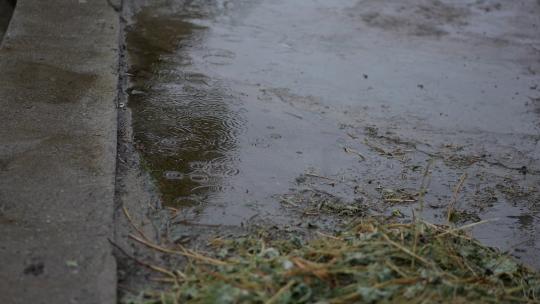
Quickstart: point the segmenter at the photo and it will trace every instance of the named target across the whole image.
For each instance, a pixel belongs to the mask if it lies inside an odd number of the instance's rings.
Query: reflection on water
[[[243,122],[237,111],[230,110],[234,97],[225,90],[216,79],[212,79],[194,70],[187,50],[196,47],[200,40],[204,38],[206,28],[189,22],[189,17],[198,13],[185,16],[178,14],[172,16],[165,14],[154,15],[151,9],[145,9],[136,15],[134,25],[128,29],[127,39],[131,85],[129,92],[129,105],[133,114],[133,126],[136,145],[148,170],[157,181],[165,203],[176,205],[195,203],[210,194],[210,190],[221,189],[224,178],[238,173],[233,158],[237,137],[242,128]]]

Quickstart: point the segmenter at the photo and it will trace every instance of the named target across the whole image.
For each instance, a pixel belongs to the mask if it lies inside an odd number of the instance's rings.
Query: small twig
[[[338,180],[331,178],[319,175],[312,173],[305,173],[306,176],[314,177],[323,179],[331,181],[338,182]]]
[[[130,238],[151,248],[160,251],[164,253],[180,255],[183,256],[218,266],[224,266],[229,264],[219,260],[204,256],[198,253],[188,250],[181,246],[180,245],[181,251],[169,249],[152,243],[148,241],[139,238],[133,234],[129,234]]]
[[[124,214],[128,220],[128,221],[133,228],[138,232],[141,237],[147,241],[149,241],[149,240],[141,230],[134,224],[133,220],[128,211],[126,207],[124,206],[122,206],[122,209]]]
[[[347,147],[344,146],[343,148],[345,152],[350,154],[354,154],[358,156],[363,160],[364,160],[367,158],[361,154],[361,153],[354,149]]]
[[[399,249],[405,253],[417,259],[423,263],[427,265],[433,265],[429,261],[418,255],[412,252],[408,249],[397,243],[391,240],[387,235],[383,233],[382,235],[390,244]]]
[[[286,292],[287,290],[291,288],[294,283],[295,282],[291,280],[284,286],[265,303],[267,304],[271,304],[276,302],[282,294]]]
[[[223,225],[219,224],[209,224],[197,223],[186,220],[178,220],[176,221],[175,221],[171,224],[180,224],[189,226],[193,226],[210,227],[217,228],[219,227],[223,227]]]
[[[172,215],[172,217],[176,217],[178,214],[179,212],[180,214],[180,209],[175,208],[171,207],[168,207],[167,205],[166,209],[170,211],[171,211]]]
[[[388,152],[382,148],[375,145],[376,144],[371,143],[366,139],[364,139],[364,144],[365,144],[371,148],[373,149],[380,154],[390,156],[392,156],[392,153]]]
[[[467,173],[464,173],[461,177],[458,183],[454,189],[454,191],[452,199],[448,207],[447,212],[447,222],[450,223],[451,221],[451,217],[455,209],[455,205],[456,205],[459,193],[460,192],[465,180],[467,177]]]
[[[291,199],[287,198],[286,198],[282,196],[280,200],[281,203],[284,203],[289,205],[293,207],[299,207],[299,205],[291,201]]]
[[[448,230],[435,236],[436,238],[443,236],[447,234],[454,234],[455,232],[463,230],[474,227],[475,226],[498,220],[497,218],[494,219],[484,220],[477,222],[465,225],[457,228],[451,229]]]
[[[385,281],[377,284],[372,287],[373,288],[379,288],[394,284],[399,285],[410,285],[426,279],[424,279],[419,277],[413,278],[409,278],[405,277],[407,278],[399,278]]]
[[[418,200],[420,205],[420,213],[422,216],[422,214],[424,207],[424,198],[428,188],[431,181],[431,177],[430,170],[434,162],[434,158],[431,158],[428,163],[425,169],[422,179],[422,181],[420,189],[418,196]]]
[[[128,253],[120,246],[114,242],[110,239],[107,240],[124,255],[139,264],[150,269],[167,275],[177,280],[177,276],[172,272],[165,269],[161,267],[150,264],[140,260]]]
[[[202,186],[198,186],[191,189],[190,191],[193,192],[196,190],[204,188],[215,187],[219,185],[200,185]]]
[[[404,273],[401,269],[392,263],[388,260],[387,261],[386,259],[385,264],[397,273],[402,277],[408,277],[408,275]]]
[[[443,227],[438,226],[434,224],[428,222],[424,220],[421,220],[422,223],[427,226],[432,228],[433,229],[444,232],[448,232],[450,234],[455,237],[464,238],[468,240],[472,240],[468,237],[466,237],[463,235],[457,234],[448,230]]]
[[[418,199],[420,207],[419,213],[420,219],[423,215],[425,194],[427,193],[431,179],[430,169],[434,162],[434,158],[431,158],[428,163],[424,171],[421,184],[420,190],[418,194]],[[419,230],[418,219],[417,219],[413,208],[414,224],[415,222],[414,229],[414,239],[413,250],[412,252],[416,254],[418,244],[419,234]],[[415,261],[414,258],[411,262],[411,267],[415,267]]]
[[[407,199],[393,198],[390,198],[386,199],[382,199],[386,202],[402,203],[405,202],[415,202],[418,200],[412,199]]]
[[[351,133],[347,132],[346,134],[353,139],[358,139],[359,137]]]

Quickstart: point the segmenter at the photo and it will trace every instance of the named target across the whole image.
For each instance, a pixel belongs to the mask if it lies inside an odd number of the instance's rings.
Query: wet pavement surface
[[[454,219],[458,224],[494,220],[474,227],[474,235],[486,244],[506,250],[529,265],[539,269],[540,237],[538,233],[540,204],[540,3],[536,1],[447,1],[429,0],[407,1],[389,0],[229,1],[158,1],[135,8],[126,28],[128,109],[132,116],[134,145],[141,157],[141,165],[154,181],[163,205],[181,209],[168,225],[170,235],[184,235],[191,230],[185,223],[218,227],[239,227],[250,223],[291,226],[331,227],[340,216],[390,215],[407,219],[414,212],[432,222],[445,223],[449,204],[456,210]]]
[[[115,100],[118,95],[118,15],[105,1],[47,1],[33,0],[17,1],[17,6],[11,18],[13,0],[0,0],[0,37],[10,22],[0,45],[0,230],[0,303],[116,303],[116,263],[108,240],[113,236],[113,219],[115,191],[117,136],[117,112]]]

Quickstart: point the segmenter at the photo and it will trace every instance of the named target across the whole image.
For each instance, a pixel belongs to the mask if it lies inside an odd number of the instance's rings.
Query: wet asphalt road
[[[539,269],[540,237],[538,233],[540,202],[540,3],[536,1],[481,1],[396,0],[202,1],[160,1],[136,6],[126,29],[128,88],[128,109],[132,114],[135,145],[146,171],[152,176],[164,204],[182,210],[172,224],[171,234],[185,234],[190,229],[176,223],[234,226],[255,223],[295,226],[308,221],[332,226],[316,215],[294,213],[290,209],[306,199],[322,199],[370,215],[383,214],[409,218],[414,208],[428,220],[444,224],[449,203],[459,211],[458,225],[483,220],[495,220],[474,228],[475,236],[485,243],[506,250]],[[424,209],[418,211],[422,182],[427,190]]]

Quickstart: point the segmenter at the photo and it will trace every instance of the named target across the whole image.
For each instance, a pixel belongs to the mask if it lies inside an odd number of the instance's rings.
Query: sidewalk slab
[[[50,1],[30,0],[19,0],[0,51],[0,232],[0,303],[114,303],[116,299],[116,267],[107,238],[112,236],[114,184],[116,147],[116,108],[115,104],[117,81],[118,16],[105,0],[54,0]]]

